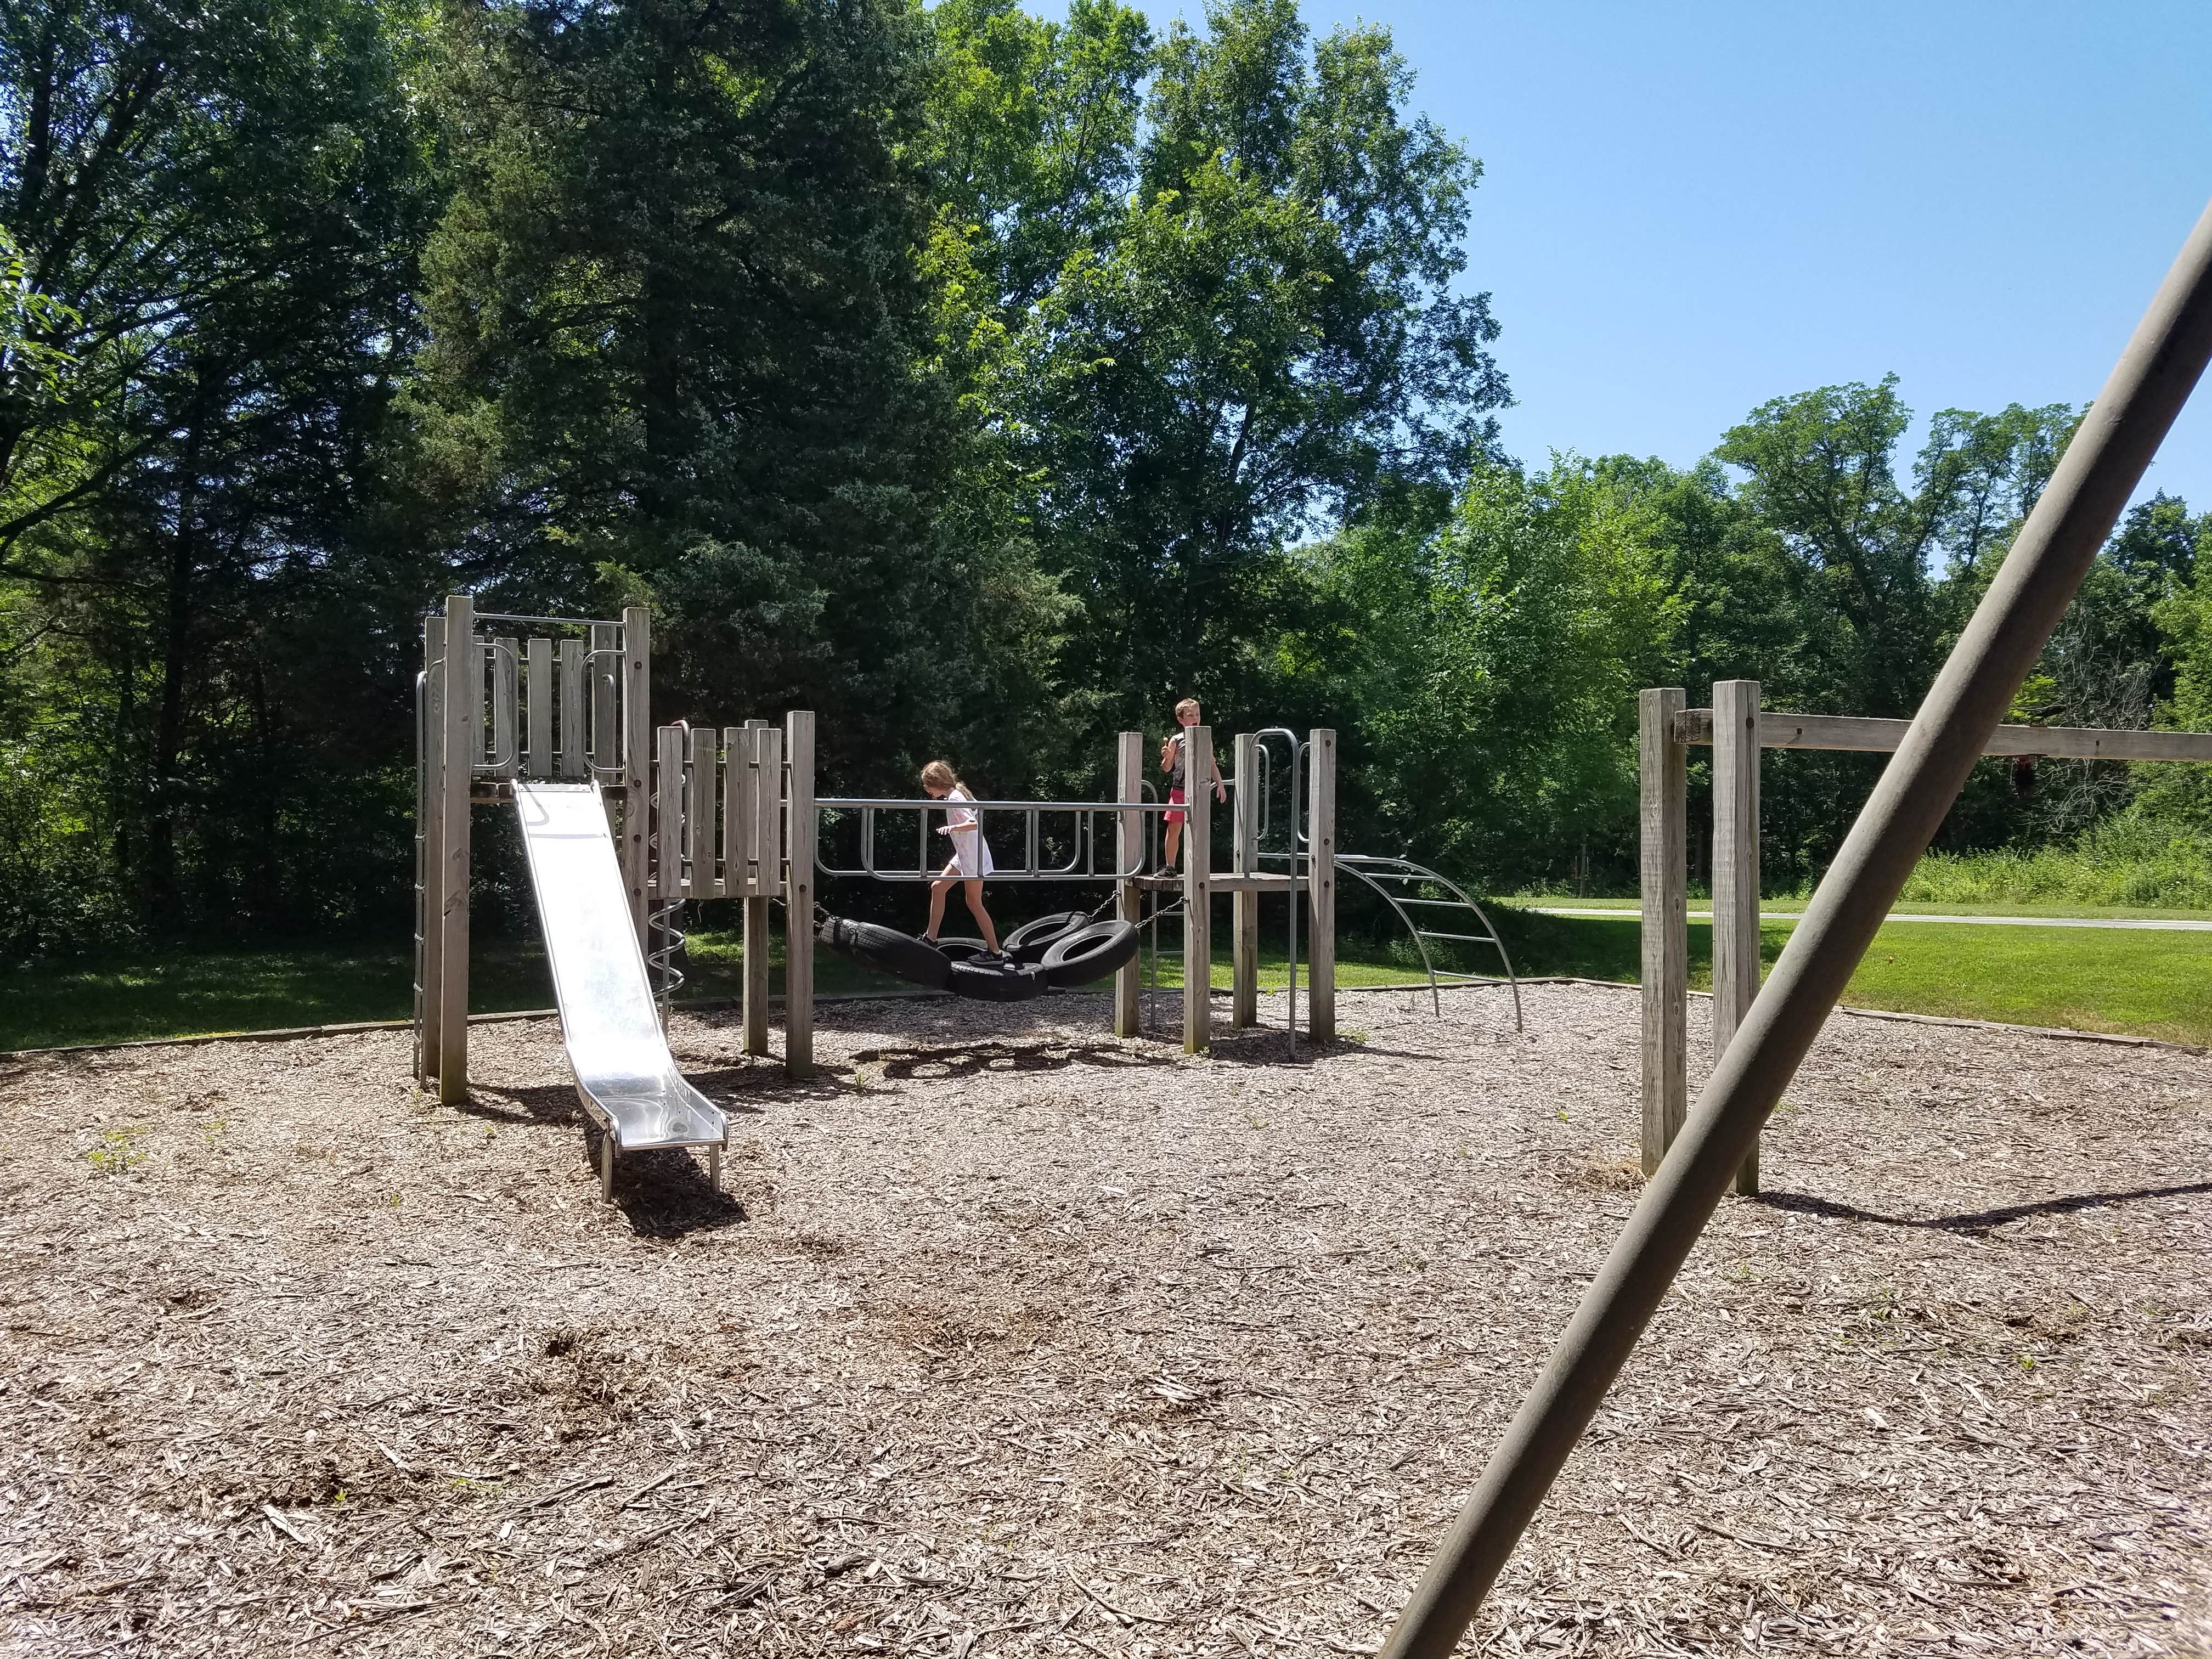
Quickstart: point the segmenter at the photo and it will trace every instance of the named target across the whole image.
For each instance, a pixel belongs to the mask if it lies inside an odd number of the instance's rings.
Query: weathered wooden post
[[[1116,814],[1115,837],[1117,912],[1120,918],[1135,926],[1142,921],[1144,894],[1134,877],[1143,874],[1147,847],[1146,813],[1126,808]],[[1129,1038],[1141,1035],[1142,1002],[1139,960],[1134,956],[1114,975],[1114,1030],[1116,1037]],[[1143,785],[1144,736],[1140,732],[1123,732],[1118,735],[1115,775],[1115,800],[1127,804],[1139,801]]]
[[[1332,1042],[1335,1034],[1334,1004],[1334,969],[1335,955],[1337,734],[1334,729],[1316,728],[1310,732],[1308,856],[1310,874],[1309,1035],[1316,1043]]]
[[[787,817],[784,830],[788,864],[784,885],[787,925],[785,1063],[787,1078],[796,1080],[812,1075],[813,1066],[814,921],[817,817],[815,802],[815,714],[810,710],[787,713],[783,750]],[[774,781],[763,775],[763,789],[774,787]]]
[[[439,1097],[442,1104],[459,1105],[467,1098],[471,854],[471,797],[474,771],[483,746],[484,678],[481,647],[475,637],[472,597],[456,593],[447,598],[444,623],[444,717],[441,746],[440,896]]]
[[[1686,1113],[1687,923],[1686,912],[1686,749],[1677,727],[1686,701],[1680,688],[1642,690],[1639,700],[1642,1075],[1641,1166],[1647,1177],[1656,1170]]]
[[[1232,1029],[1255,1026],[1258,1022],[1259,892],[1248,885],[1239,884],[1232,893]],[[1233,790],[1233,874],[1247,879],[1256,872],[1260,801],[1258,788],[1258,738],[1247,732],[1235,737]]]
[[[1712,1057],[1717,1066],[1758,994],[1760,980],[1759,768],[1759,683],[1753,680],[1717,681],[1712,687],[1713,800],[1712,900]],[[1759,1178],[1757,1144],[1737,1173],[1735,1189],[1741,1194],[1757,1194]]]
[[[738,794],[731,816],[733,879],[744,878],[734,861],[754,857],[757,872],[742,888],[743,948],[742,1018],[744,1053],[762,1057],[769,1054],[770,910],[772,896],[780,884],[782,867],[781,772],[781,734],[765,719],[755,719],[732,734],[739,744],[733,747],[731,775]]]
[[[1214,765],[1210,727],[1193,725],[1183,729],[1185,776],[1183,964],[1183,1044],[1186,1053],[1203,1053],[1210,1047],[1211,856],[1210,839]]]
[[[621,628],[621,740],[623,777],[622,863],[640,947],[648,949],[647,887],[649,872],[648,828],[652,810],[652,733],[649,681],[650,614],[646,607],[625,607]]]
[[[444,798],[443,757],[445,720],[443,641],[445,623],[443,615],[430,615],[422,620],[423,685],[418,718],[418,895],[416,922],[418,938],[417,1083],[425,1086],[438,1072],[441,1028],[442,898],[443,847],[441,830]]]
[[[526,645],[526,741],[521,765],[522,775],[537,779],[551,779],[558,775],[558,763],[554,749],[554,711],[556,695],[554,682],[555,641],[549,636],[530,637]]]

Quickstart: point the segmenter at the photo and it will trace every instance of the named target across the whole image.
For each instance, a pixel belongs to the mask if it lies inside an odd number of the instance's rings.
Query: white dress
[[[957,872],[963,878],[977,878],[994,873],[994,866],[989,848],[981,831],[979,815],[972,810],[948,806],[947,818]],[[956,785],[946,797],[948,803],[975,799],[962,786]]]

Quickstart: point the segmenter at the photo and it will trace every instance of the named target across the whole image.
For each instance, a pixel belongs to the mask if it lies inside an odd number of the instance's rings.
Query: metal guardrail
[[[822,875],[894,882],[926,882],[939,879],[947,859],[933,857],[930,813],[959,810],[974,812],[994,859],[993,881],[1115,882],[1151,874],[1155,822],[1173,808],[1152,799],[1126,802],[917,799],[883,797],[817,797],[817,811],[859,814],[860,866],[848,867],[830,863],[825,835],[817,845],[816,868]],[[884,812],[917,813],[917,862],[914,866],[886,866],[878,856],[878,816]],[[1125,812],[1146,814],[1137,861],[1127,869],[1110,853],[1101,869],[1101,839],[1095,820],[1101,815],[1115,817]],[[1022,857],[1014,863],[1001,862],[1000,843],[992,842],[981,817],[988,813],[1023,815]],[[1043,864],[1043,820],[1048,817],[1070,818],[1073,829],[1072,844],[1065,863]],[[1116,822],[1103,839],[1111,847],[1119,827]]]

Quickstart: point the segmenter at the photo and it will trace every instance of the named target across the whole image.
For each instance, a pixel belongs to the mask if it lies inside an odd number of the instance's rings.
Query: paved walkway
[[[2105,918],[1979,915],[1971,915],[1893,913],[1886,920],[1889,922],[1905,922],[2167,931],[2212,931],[2212,919],[2145,918]],[[1553,915],[1593,918],[1641,919],[1636,909],[1535,906],[1528,908]],[[1762,911],[1762,921],[1797,920],[1803,912]],[[1689,920],[1711,921],[1711,910],[1691,910]]]

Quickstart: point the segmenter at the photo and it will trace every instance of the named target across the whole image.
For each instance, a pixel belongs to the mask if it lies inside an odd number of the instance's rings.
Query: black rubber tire
[[[816,932],[820,945],[865,967],[935,990],[945,990],[952,966],[945,956],[926,941],[885,927],[832,916],[824,920]]]
[[[1002,949],[1007,957],[1023,963],[1040,963],[1052,944],[1088,925],[1091,917],[1085,913],[1066,912],[1045,915],[1017,927],[1002,939]]]
[[[1018,1002],[1042,996],[1047,988],[1042,968],[1003,961],[989,964],[956,963],[950,965],[949,989],[960,997],[994,1002]]]
[[[1095,981],[1115,972],[1134,958],[1139,947],[1139,933],[1133,923],[1117,920],[1091,924],[1054,942],[1044,957],[1041,969],[1048,983],[1057,988],[1067,988]]]
[[[985,952],[988,948],[985,941],[978,938],[964,936],[941,937],[934,942],[938,951],[951,963],[965,962]]]

